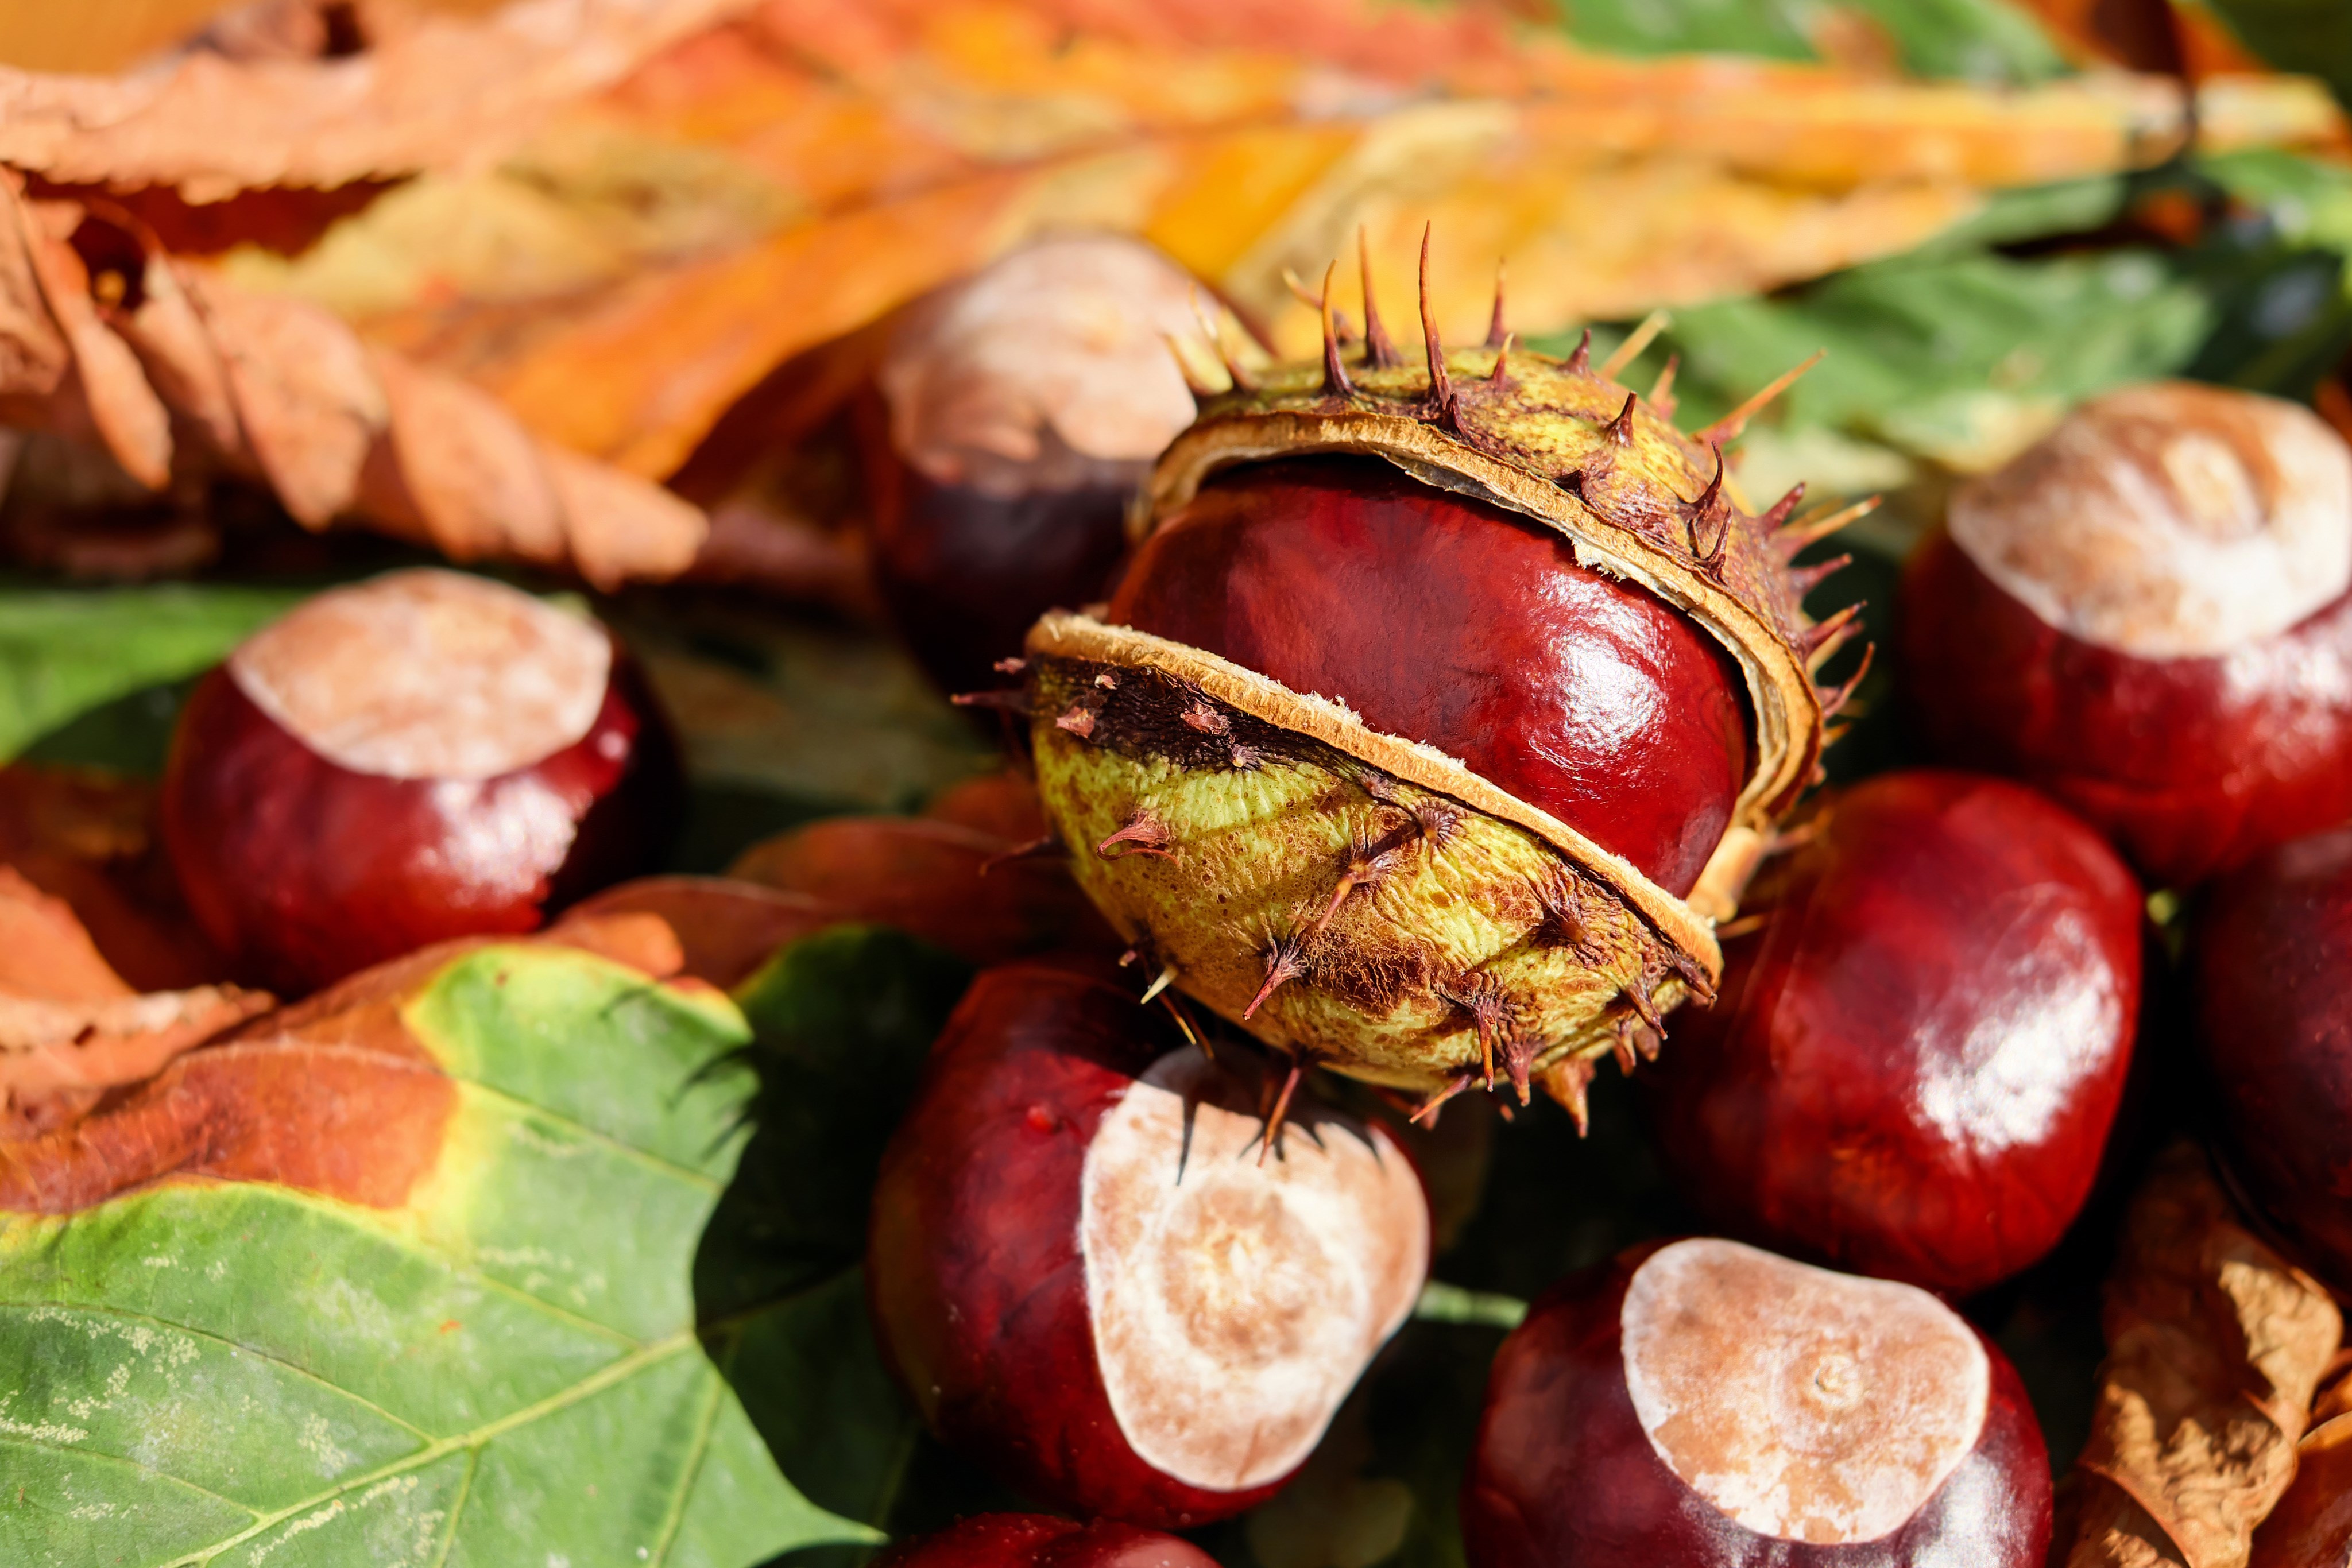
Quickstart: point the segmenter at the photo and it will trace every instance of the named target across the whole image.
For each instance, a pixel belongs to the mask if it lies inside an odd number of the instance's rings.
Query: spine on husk
[[[1132,518],[1139,538],[1191,499],[1209,475],[1234,465],[1326,452],[1379,455],[1425,484],[1509,508],[1571,541],[1579,564],[1634,582],[1706,629],[1737,660],[1748,695],[1755,763],[1719,845],[1688,898],[1677,898],[1580,832],[1431,747],[1370,728],[1340,702],[1298,692],[1213,653],[1081,614],[1049,613],[1028,634],[1024,669],[1040,789],[1081,883],[1155,976],[1292,1056],[1440,1103],[1464,1088],[1541,1084],[1580,1115],[1597,1060],[1612,1052],[1625,1070],[1659,1048],[1665,1013],[1688,996],[1711,1001],[1722,962],[1712,926],[1729,915],[1776,823],[1817,778],[1825,727],[1853,688],[1817,688],[1812,674],[1857,631],[1853,607],[1814,623],[1800,604],[1817,570],[1792,568],[1794,554],[1860,512],[1794,518],[1801,487],[1759,516],[1744,510],[1725,477],[1722,447],[1796,372],[1695,434],[1673,425],[1670,376],[1644,398],[1612,379],[1628,354],[1595,368],[1584,345],[1564,361],[1515,348],[1500,322],[1482,347],[1444,350],[1429,320],[1423,238],[1422,363],[1407,365],[1382,331],[1366,274],[1366,329],[1349,346],[1335,330],[1326,275],[1322,361],[1250,376],[1233,364],[1230,390],[1198,388],[1205,412],[1160,460]]]

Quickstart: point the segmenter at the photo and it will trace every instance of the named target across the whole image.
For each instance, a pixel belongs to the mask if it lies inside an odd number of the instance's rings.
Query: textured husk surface
[[[1244,1025],[1270,1043],[1370,1081],[1430,1092],[1476,1077],[1544,1077],[1613,1050],[1654,1049],[1653,1022],[1688,993],[1710,998],[1721,967],[1711,924],[1729,912],[1764,838],[1818,771],[1822,706],[1810,678],[1807,623],[1780,549],[1717,476],[1717,455],[1648,408],[1580,364],[1485,348],[1449,353],[1450,385],[1433,396],[1426,369],[1355,365],[1338,392],[1318,366],[1288,370],[1217,400],[1161,459],[1133,517],[1140,538],[1223,466],[1324,451],[1380,455],[1426,483],[1507,507],[1571,540],[1580,563],[1638,583],[1703,624],[1737,659],[1748,685],[1759,756],[1723,842],[1689,901],[1675,897],[1574,830],[1426,745],[1374,731],[1338,701],[1297,692],[1202,651],[1073,614],[1049,614],[1029,635],[1030,697],[1040,791],[1087,892],[1148,962],[1189,995],[1238,1023],[1277,968],[1283,973]]]

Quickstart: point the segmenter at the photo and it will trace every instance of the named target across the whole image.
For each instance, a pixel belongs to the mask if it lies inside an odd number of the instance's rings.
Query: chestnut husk
[[[1855,632],[1852,612],[1809,621],[1791,556],[1825,529],[1811,519],[1789,526],[1799,491],[1759,516],[1745,511],[1724,476],[1720,444],[1738,434],[1752,404],[1694,436],[1592,365],[1583,347],[1565,361],[1514,348],[1498,329],[1486,347],[1445,350],[1424,318],[1424,366],[1403,366],[1370,308],[1360,347],[1344,353],[1331,328],[1327,285],[1324,358],[1200,395],[1204,415],[1163,454],[1130,521],[1139,540],[1192,500],[1212,476],[1244,464],[1328,452],[1380,456],[1426,485],[1498,507],[1569,541],[1578,561],[1637,586],[1701,625],[1738,663],[1750,708],[1752,764],[1727,825],[1690,894],[1679,898],[1579,831],[1428,745],[1371,728],[1343,703],[1304,693],[1203,650],[1078,613],[1046,614],[1026,640],[1026,699],[1041,794],[1085,889],[1154,974],[1279,1050],[1438,1102],[1471,1084],[1538,1081],[1579,1112],[1594,1058],[1633,1041],[1654,1051],[1663,1014],[1687,995],[1711,998],[1722,965],[1711,925],[1729,915],[1772,827],[1817,778],[1825,722],[1847,693],[1816,687],[1811,675]]]

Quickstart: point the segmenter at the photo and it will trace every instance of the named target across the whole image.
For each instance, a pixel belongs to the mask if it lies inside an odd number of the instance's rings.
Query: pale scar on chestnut
[[[1243,1490],[1288,1474],[1312,1449],[1373,1352],[1405,1321],[1428,1267],[1427,1206],[1409,1162],[1383,1131],[1316,1108],[1300,1112],[1286,1133],[1275,1133],[1198,1049],[1184,1049],[1156,1061],[1106,1116],[1087,1154],[1082,1185],[1080,1238],[1095,1346],[1110,1406],[1129,1446],[1155,1469],[1203,1490]],[[1268,1137],[1281,1138],[1272,1159],[1264,1158]]]
[[[1662,1461],[1703,1499],[1747,1529],[1778,1539],[1832,1545],[1878,1539],[1907,1523],[1970,1452],[1987,1418],[1990,1363],[1967,1322],[1922,1289],[1805,1266],[1737,1242],[1708,1239],[1675,1242],[1652,1256],[1634,1273],[1621,1310],[1626,1384],[1643,1429]]]

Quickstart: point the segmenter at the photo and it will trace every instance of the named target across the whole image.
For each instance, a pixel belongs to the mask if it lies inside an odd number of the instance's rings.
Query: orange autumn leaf
[[[159,490],[178,472],[218,469],[264,479],[298,520],[315,529],[352,516],[462,560],[499,559],[572,569],[599,587],[676,575],[692,560],[707,531],[700,511],[667,492],[547,444],[526,431],[495,399],[455,379],[362,343],[339,318],[303,301],[251,295],[176,261],[128,217],[72,202],[26,199],[14,177],[0,177],[0,332],[13,319],[35,326],[13,335],[28,350],[0,360],[0,409],[13,423],[94,437],[135,481]],[[195,440],[182,451],[173,418]]]
[[[121,977],[121,990],[110,992],[81,958],[77,977],[59,968],[47,991],[18,983],[19,994],[89,998],[187,989],[226,978],[226,961],[195,927],[179,895],[153,831],[155,789],[151,783],[91,770],[17,764],[0,768],[0,864],[8,867],[10,887],[19,883],[61,906],[107,970]],[[59,939],[53,914],[20,907],[20,915],[49,924],[51,942]]]
[[[2352,1562],[2352,1414],[2336,1416],[2315,1427],[2297,1446],[2298,1467],[2294,1482],[2271,1515],[2254,1533],[2251,1568],[2344,1568]]]
[[[216,36],[156,64],[110,78],[44,74],[0,67],[0,162],[62,182],[120,188],[171,184],[196,202],[216,201],[247,188],[285,185],[326,187],[476,159],[534,128],[550,110],[618,79],[645,57],[740,6],[739,0],[526,0],[481,17],[414,16],[360,56],[320,59],[280,57],[265,45],[289,42],[307,6],[281,5],[286,39]],[[237,42],[264,46],[240,59]]]
[[[2108,1345],[2091,1438],[2076,1464],[2082,1489],[2073,1543],[2062,1559],[2070,1568],[2139,1568],[2166,1563],[2187,1568],[2243,1568],[2255,1531],[2292,1482],[2315,1389],[2342,1340],[2342,1318],[2326,1290],[2246,1230],[2199,1149],[2183,1143],[2163,1155],[2132,1203],[2104,1311]]]
[[[227,985],[139,995],[110,967],[67,902],[44,893],[9,865],[0,864],[0,1138],[26,1135],[80,1114],[108,1089],[145,1080],[182,1052],[268,1007],[270,998]]]

